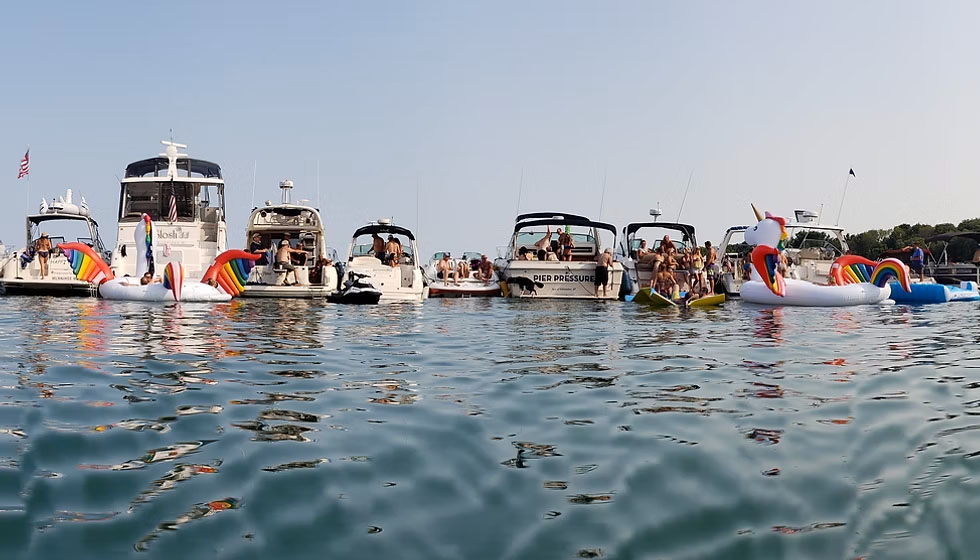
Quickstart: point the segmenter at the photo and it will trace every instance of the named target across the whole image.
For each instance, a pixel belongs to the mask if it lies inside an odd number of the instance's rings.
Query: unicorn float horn
[[[754,203],[750,203],[751,206],[757,220],[761,222],[764,218],[762,214],[759,211],[754,205]]]

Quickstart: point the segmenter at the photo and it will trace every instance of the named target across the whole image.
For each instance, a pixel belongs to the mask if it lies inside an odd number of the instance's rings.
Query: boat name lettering
[[[533,280],[540,282],[570,282],[589,283],[594,282],[594,275],[590,274],[561,274],[555,275],[541,274],[533,275]]]
[[[167,230],[158,229],[157,233],[157,237],[161,239],[190,239],[190,231],[183,231],[181,227],[176,229],[167,231]]]

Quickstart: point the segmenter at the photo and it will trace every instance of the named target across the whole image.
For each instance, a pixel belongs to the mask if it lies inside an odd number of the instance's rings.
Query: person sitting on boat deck
[[[552,233],[549,225],[547,228],[547,232],[539,241],[535,242],[534,247],[539,250],[545,250],[550,244]],[[543,258],[539,260],[544,260]]]
[[[458,286],[459,285],[457,272],[450,260],[450,253],[446,252],[436,264],[437,278],[442,279],[445,285],[448,285],[449,276],[453,278],[454,285]]]
[[[292,264],[291,259],[292,254],[297,253],[305,253],[301,250],[295,249],[290,246],[289,240],[283,238],[280,242],[280,246],[276,254],[275,261],[275,268],[286,270],[286,276],[288,279],[288,273],[292,271],[294,279],[294,284],[299,284],[298,273],[296,267]],[[283,285],[289,286],[290,284],[284,279]]]
[[[651,252],[647,246],[647,243],[645,239],[641,239],[638,248],[636,252],[636,256],[637,260],[639,260],[651,253]]]
[[[383,263],[386,263],[387,257],[385,250],[385,240],[375,231],[372,235],[372,247],[368,254],[372,254]]]
[[[574,244],[571,234],[566,231],[562,231],[559,235],[558,242],[560,247],[559,260],[564,261],[571,261],[572,257],[571,255]]]
[[[541,261],[546,261],[547,259],[547,251],[543,249],[538,249],[536,252],[536,260]]]
[[[656,283],[658,273],[664,265],[665,258],[661,248],[658,247],[655,251],[649,252],[642,262],[652,262],[649,287],[653,288]]]
[[[309,274],[309,280],[311,284],[322,284],[323,280],[323,270],[327,267],[333,266],[332,260],[321,256],[316,262],[314,267],[311,268]]]
[[[269,265],[267,255],[268,249],[261,241],[261,235],[258,233],[254,233],[252,237],[249,249],[249,252],[253,254],[257,254],[261,255],[259,259],[255,261],[255,265]]]
[[[48,272],[48,261],[52,246],[47,234],[42,232],[41,236],[37,240],[34,248],[39,262],[41,279],[44,279]]]
[[[595,271],[595,277],[594,281],[595,287],[595,297],[598,298],[599,287],[602,285],[603,297],[607,297],[607,287],[609,280],[609,268],[612,264],[612,258],[611,249],[607,248],[603,253],[600,253],[596,260],[597,264]]]
[[[924,280],[924,252],[919,243],[914,241],[913,246],[913,250],[910,259],[910,269],[914,272],[918,274],[920,282]]]
[[[518,252],[518,260],[525,261],[531,260],[531,252],[527,248],[522,246]]]
[[[471,271],[468,263],[464,260],[460,260],[457,264],[456,269],[456,275],[457,279],[462,278],[469,278]]]
[[[492,276],[493,265],[488,259],[486,254],[482,254],[473,277],[477,280],[482,281],[484,285],[488,284]]]
[[[552,240],[548,248],[546,248],[546,255],[544,260],[549,261],[561,261],[558,255],[559,249],[559,245],[556,240]]]
[[[660,244],[660,246],[663,250],[665,254],[671,254],[676,252],[676,247],[670,239],[668,235],[665,234]]]

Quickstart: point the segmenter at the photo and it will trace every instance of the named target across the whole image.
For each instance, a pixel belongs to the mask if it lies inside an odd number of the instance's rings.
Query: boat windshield
[[[32,246],[43,233],[47,235],[53,248],[59,243],[72,242],[77,242],[85,244],[99,252],[104,252],[101,240],[90,226],[88,220],[78,219],[48,219],[40,222],[30,221],[28,231],[28,246]]]
[[[180,181],[123,182],[121,196],[119,222],[137,222],[143,213],[148,214],[153,221],[165,220],[169,214],[171,195],[175,202],[178,221],[190,221],[219,222],[224,210],[223,185]]]
[[[544,237],[547,231],[522,231],[518,233],[516,242],[517,246],[531,246]],[[587,244],[595,244],[595,238],[590,234],[570,232],[574,245]],[[560,231],[553,229],[551,238],[557,241]],[[479,253],[476,258],[479,258]]]
[[[354,241],[351,253],[351,257],[368,256],[374,256],[372,239],[370,235],[360,235]],[[402,246],[402,254],[406,256],[413,256],[412,244],[411,240],[404,236],[399,234],[389,234]],[[383,241],[387,242],[388,235],[382,236]]]
[[[799,251],[801,254],[806,253],[810,258],[827,259],[833,259],[846,253],[848,249],[840,230],[826,230],[787,226],[788,239],[785,245],[787,249]]]

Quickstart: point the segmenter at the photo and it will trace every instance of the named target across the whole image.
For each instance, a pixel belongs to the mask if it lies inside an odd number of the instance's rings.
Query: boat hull
[[[507,297],[526,297],[572,299],[596,299],[595,286],[596,265],[592,262],[582,261],[563,262],[559,261],[511,261],[506,266],[503,272],[508,287],[506,291]],[[605,297],[600,287],[598,299],[618,300],[624,270],[621,263],[615,262],[609,268]]]
[[[800,280],[785,279],[785,295],[781,297],[775,294],[762,282],[754,280],[744,282],[740,289],[741,300],[745,302],[769,305],[816,307],[839,307],[874,304],[880,303],[889,298],[891,291],[890,286],[878,287],[868,283],[860,283],[841,286],[823,286]]]
[[[337,292],[335,289],[326,288],[322,286],[317,286],[301,285],[297,286],[251,285],[246,285],[240,297],[255,298],[285,298],[308,299],[316,299],[325,298]]]
[[[429,285],[429,297],[435,298],[442,297],[446,298],[461,297],[496,297],[501,295],[501,288],[498,282],[492,282],[486,285],[478,281],[462,281],[458,287],[452,284],[443,284],[442,281],[437,281]]]

